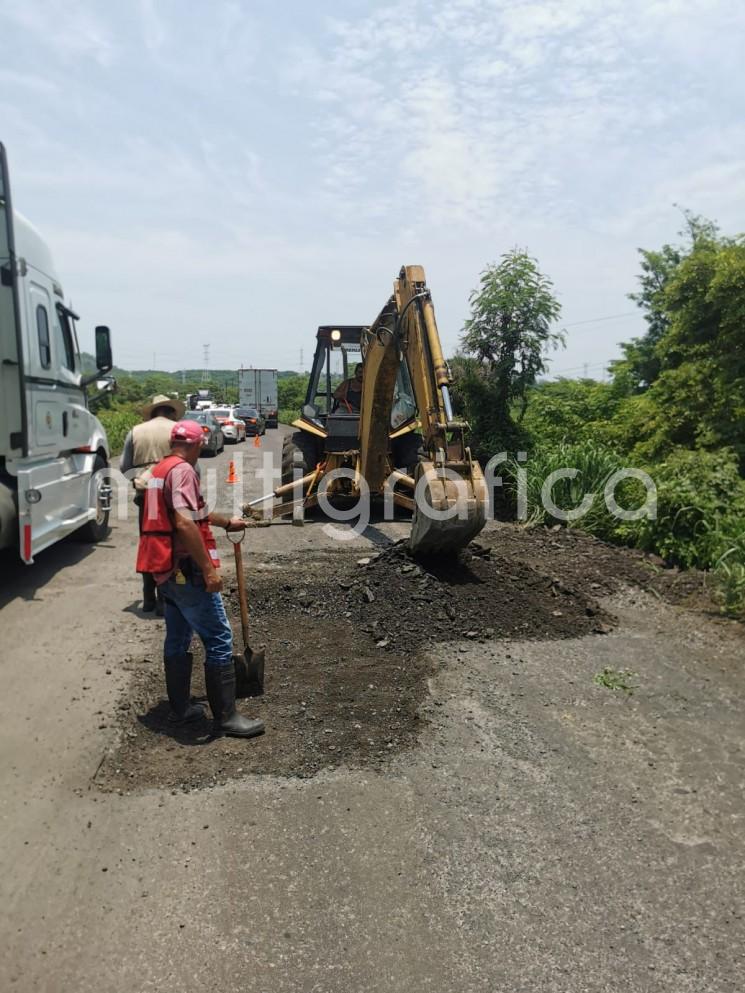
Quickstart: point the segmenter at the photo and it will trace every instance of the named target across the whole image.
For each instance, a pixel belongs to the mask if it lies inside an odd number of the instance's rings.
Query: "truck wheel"
[[[305,476],[313,470],[320,460],[321,454],[319,439],[303,431],[296,431],[292,435],[284,437],[282,453],[282,472],[281,479],[282,485],[294,482],[294,472],[299,472],[301,476]],[[293,502],[293,493],[282,496],[282,504],[288,504]]]
[[[96,508],[96,517],[79,529],[76,533],[76,538],[82,542],[98,543],[106,539],[110,533],[109,521],[110,509],[105,509],[110,503],[110,493],[106,493],[110,486],[109,482],[103,474],[99,475],[100,470],[107,469],[109,465],[100,454],[95,457],[92,477],[90,483],[90,496],[91,506]]]

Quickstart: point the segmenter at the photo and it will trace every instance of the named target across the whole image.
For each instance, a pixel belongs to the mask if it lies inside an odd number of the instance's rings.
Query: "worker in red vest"
[[[248,738],[264,733],[263,721],[243,717],[236,711],[232,632],[220,593],[222,586],[217,548],[210,524],[232,531],[245,529],[245,520],[207,512],[195,466],[199,457],[204,437],[201,425],[197,421],[186,420],[175,423],[171,432],[171,453],[154,467],[148,482],[137,561],[137,572],[153,574],[165,604],[166,633],[164,651],[164,668],[172,722],[182,724],[203,718],[204,709],[190,703],[192,659],[189,649],[194,631],[201,638],[205,649],[205,680],[208,700],[214,719],[216,733]]]

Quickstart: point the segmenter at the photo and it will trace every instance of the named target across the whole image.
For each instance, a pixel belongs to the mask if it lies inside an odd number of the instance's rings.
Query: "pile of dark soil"
[[[627,584],[644,587],[665,598],[685,599],[701,586],[700,576],[661,569],[659,562],[630,551],[607,546],[577,532],[496,525],[455,560],[420,564],[411,559],[403,542],[362,558],[343,550],[306,555],[277,569],[278,559],[256,560],[248,579],[252,617],[252,646],[267,645],[267,680],[265,696],[242,704],[244,712],[265,719],[267,735],[248,743],[232,739],[210,739],[208,721],[177,732],[168,725],[161,661],[132,660],[133,686],[120,711],[120,745],[99,770],[97,782],[105,788],[129,790],[155,786],[189,789],[255,773],[306,777],[332,766],[380,766],[392,755],[415,744],[421,728],[420,708],[434,664],[425,649],[429,643],[453,642],[453,656],[463,661],[463,644],[504,639],[557,639],[609,632],[614,620],[599,607],[596,599]],[[239,615],[234,589],[224,597],[240,645]],[[195,642],[194,695],[203,695],[200,649]]]
[[[367,641],[389,654],[410,656],[430,643],[468,639],[481,641],[505,637],[548,638],[576,637],[594,631],[606,632],[610,620],[584,592],[555,577],[535,570],[530,564],[497,552],[486,544],[472,543],[468,550],[451,559],[419,562],[412,559],[403,540],[378,553],[355,560],[341,554],[331,576],[308,583],[306,576],[262,587],[254,597],[254,609],[270,636],[273,620],[285,617],[288,611],[299,610],[310,618],[351,621],[356,632],[355,645]]]

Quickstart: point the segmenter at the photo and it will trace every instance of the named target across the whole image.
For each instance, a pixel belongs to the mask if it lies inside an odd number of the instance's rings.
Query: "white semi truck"
[[[278,395],[277,378],[278,374],[276,369],[247,369],[241,368],[238,372],[238,382],[239,404],[242,407],[256,408],[265,418],[267,427],[275,429],[278,425]]]
[[[113,368],[109,327],[95,328],[96,373],[83,375],[75,325],[76,316],[65,302],[48,247],[36,229],[12,208],[6,152],[0,143],[0,549],[17,548],[23,561],[30,564],[37,553],[75,531],[85,540],[96,542],[108,536],[111,489],[107,476],[109,446],[103,426],[88,408],[87,388],[95,383],[99,393],[114,387],[113,380],[105,375]]]

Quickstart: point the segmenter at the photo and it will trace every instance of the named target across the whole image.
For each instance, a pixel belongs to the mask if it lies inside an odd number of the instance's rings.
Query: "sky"
[[[258,366],[299,369],[308,368],[319,323],[370,323],[385,303],[401,264],[424,265],[446,351],[454,354],[481,270],[515,247],[528,250],[554,284],[568,346],[552,356],[552,374],[601,376],[623,341],[644,331],[643,317],[628,298],[639,273],[638,250],[677,240],[683,207],[717,220],[726,234],[745,231],[745,7],[740,0],[413,0],[376,3],[361,1],[131,0],[121,3],[67,0],[0,0],[0,138],[9,153],[14,204],[49,241],[66,295],[80,315],[81,347],[90,349],[95,324],[111,325],[116,364],[126,368],[202,368],[207,343],[211,368]]]

